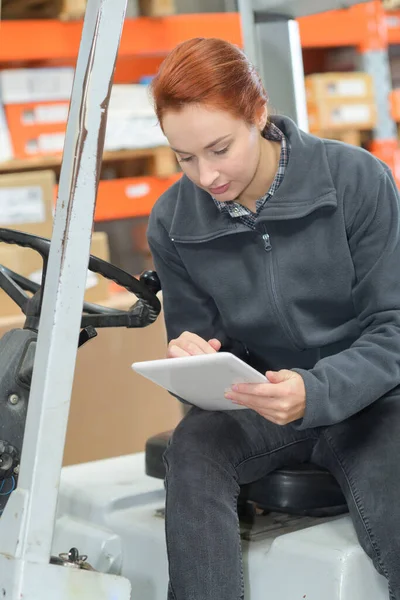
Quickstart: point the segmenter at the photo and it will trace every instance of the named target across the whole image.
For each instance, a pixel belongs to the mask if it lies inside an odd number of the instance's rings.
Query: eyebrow
[[[220,137],[215,140],[206,146],[205,149],[209,149],[216,145],[220,142],[224,140],[229,137],[230,137],[231,134],[227,134],[227,135]],[[189,152],[183,151],[176,149],[171,146],[171,149],[175,152],[181,154],[192,154]]]

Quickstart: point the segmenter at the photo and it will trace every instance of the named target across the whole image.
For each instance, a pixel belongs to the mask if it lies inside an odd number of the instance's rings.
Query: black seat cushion
[[[286,466],[271,473],[259,480],[241,487],[240,502],[252,502],[264,510],[280,512],[296,515],[316,516],[321,517],[342,514],[348,510],[345,498],[335,478],[327,471],[309,463]],[[145,455],[146,474],[153,477],[164,479],[165,475],[165,468],[163,462],[163,455],[172,432],[164,432],[149,439],[146,444]]]

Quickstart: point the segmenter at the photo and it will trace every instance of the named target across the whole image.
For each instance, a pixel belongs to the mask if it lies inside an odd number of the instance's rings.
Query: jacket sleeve
[[[194,333],[207,340],[214,338],[218,339],[223,343],[225,338],[216,306],[211,297],[197,287],[188,274],[178,255],[169,248],[160,245],[153,239],[149,238],[149,244],[153,259],[155,268],[161,283],[164,316],[168,342],[179,337],[185,330]]]
[[[228,337],[224,330],[219,312],[212,297],[198,287],[189,275],[174,246],[161,224],[154,225],[151,218],[148,233],[148,241],[155,267],[161,283],[163,309],[168,342],[179,337],[185,330],[194,333],[206,340],[217,338],[222,344],[221,350],[230,352],[246,361],[247,352],[244,346]],[[181,401],[185,402],[183,398],[176,397]]]
[[[399,194],[391,173],[386,168],[379,178],[377,187],[368,198],[364,198],[355,211],[355,215],[347,228],[349,245],[354,265],[355,277],[353,288],[353,302],[362,333],[353,345],[340,353],[320,360],[312,370],[292,369],[303,376],[306,389],[306,409],[304,418],[292,424],[295,428],[302,429],[333,424],[342,421],[365,408],[395,388],[400,385],[400,235]]]

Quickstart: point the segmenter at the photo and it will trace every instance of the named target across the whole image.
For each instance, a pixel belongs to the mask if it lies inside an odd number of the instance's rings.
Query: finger
[[[191,354],[211,354],[217,351],[205,340],[196,334],[189,332],[184,332],[177,341],[179,342],[180,347],[181,347]]]
[[[170,345],[167,350],[167,358],[177,358],[179,357],[190,356],[190,354],[184,350],[184,349],[177,345]]]
[[[197,345],[197,343],[190,341],[184,342],[186,341],[181,341],[179,345],[184,350],[190,355],[193,356],[208,354],[215,353],[215,352],[211,347],[207,348],[206,347]]]
[[[232,403],[237,405],[244,406],[249,409],[253,410],[259,414],[263,417],[276,424],[282,426],[292,422],[298,418],[298,417],[289,410],[282,410],[281,408],[275,409],[261,405],[255,402],[247,402],[245,403],[232,400]]]
[[[270,409],[269,407],[252,405],[250,403],[247,405],[234,401],[231,401],[235,404],[239,404],[245,406],[251,410],[253,410],[259,414],[259,415],[277,425],[283,426],[295,420],[296,418],[286,411]]]
[[[214,338],[212,340],[211,338],[208,342],[217,353],[221,348],[222,345],[220,341]]]
[[[267,410],[272,413],[281,414],[285,414],[289,411],[291,406],[289,401],[278,398],[244,394],[240,394],[229,390],[225,395],[225,397],[231,400],[235,403],[243,405],[258,411],[259,410]]]
[[[232,386],[232,392],[240,394],[244,394],[250,396],[258,396],[266,398],[273,398],[278,399],[287,397],[288,388],[284,381],[282,384],[261,383],[253,384],[236,384]]]
[[[269,400],[264,397],[252,395],[243,394],[239,394],[231,391],[225,392],[225,397],[230,400],[234,403],[246,406],[255,410],[268,408]]]
[[[293,371],[292,371],[284,369],[277,372],[275,371],[267,371],[266,374],[267,379],[272,383],[276,384],[279,383],[286,381],[294,377],[294,375]]]

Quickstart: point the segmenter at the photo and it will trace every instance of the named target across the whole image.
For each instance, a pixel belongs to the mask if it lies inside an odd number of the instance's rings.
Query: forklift
[[[53,232],[51,240],[8,229],[0,229],[0,242],[26,247],[40,254],[43,260],[41,286],[0,266],[0,286],[26,315],[24,327],[7,332],[0,341],[0,598],[14,600],[164,600],[167,592],[168,571],[164,529],[164,470],[162,456],[171,432],[164,432],[147,441],[145,452],[61,468],[77,351],[80,346],[96,337],[97,327],[147,327],[161,314],[160,285],[155,272],[146,272],[138,279],[89,253],[110,91],[126,8],[126,0],[88,0],[70,107]],[[331,474],[309,463],[292,468],[288,466],[242,488],[238,504],[244,560],[246,600],[388,600],[388,585],[359,545],[342,492]],[[301,46],[296,31],[296,17],[355,4],[352,0],[239,0],[245,41],[250,53],[255,52],[257,35],[248,34],[252,27],[274,23],[279,40],[286,30],[292,60],[286,61],[288,77],[299,72]],[[138,301],[126,312],[84,302],[87,267],[134,293]],[[304,92],[290,80],[293,92],[285,111],[306,129]],[[257,8],[264,19],[253,19]]]

